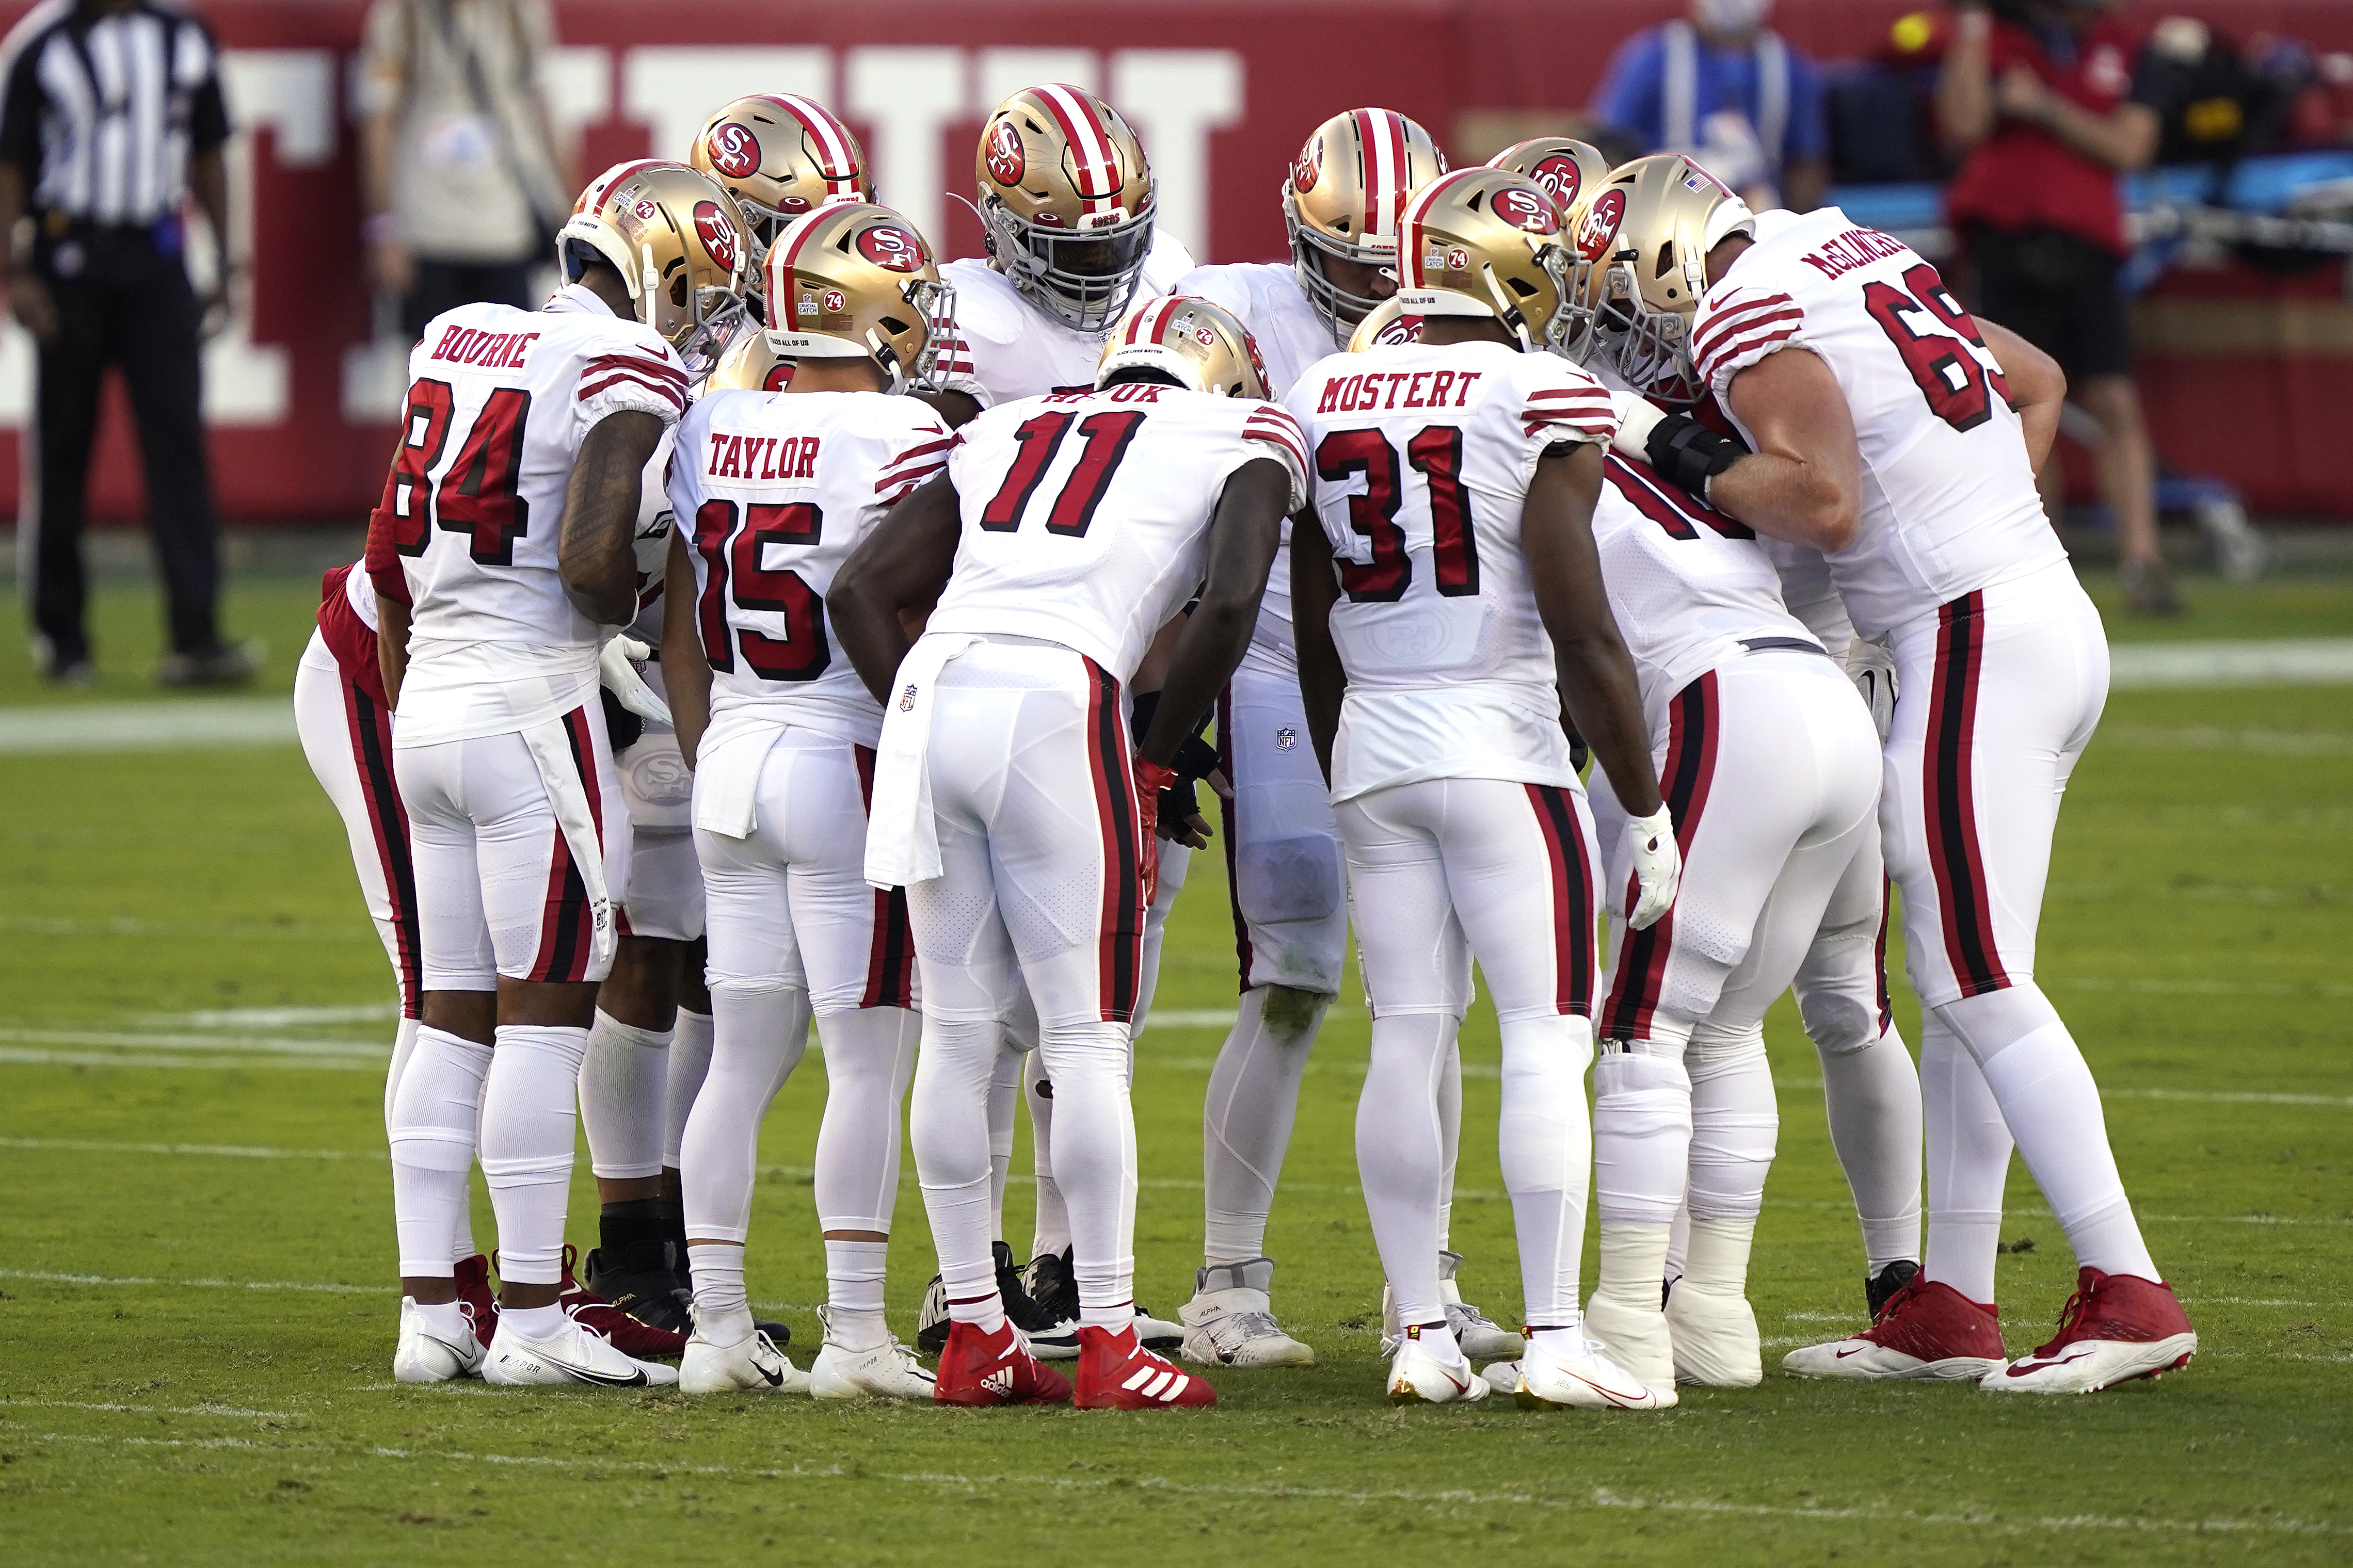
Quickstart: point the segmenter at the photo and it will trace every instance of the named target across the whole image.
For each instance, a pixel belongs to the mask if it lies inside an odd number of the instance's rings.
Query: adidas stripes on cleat
[[[1078,1329],[1079,1356],[1074,1403],[1081,1409],[1157,1409],[1207,1407],[1216,1405],[1216,1392],[1206,1381],[1181,1369],[1143,1345],[1136,1326],[1131,1325],[1115,1331],[1087,1325]]]

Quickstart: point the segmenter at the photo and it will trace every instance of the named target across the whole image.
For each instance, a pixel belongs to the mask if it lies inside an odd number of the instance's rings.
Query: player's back
[[[1500,757],[1550,768],[1567,754],[1560,726],[1554,651],[1536,608],[1521,540],[1522,515],[1538,460],[1559,442],[1608,441],[1615,425],[1609,395],[1592,377],[1560,359],[1482,342],[1441,346],[1415,343],[1325,358],[1308,372],[1285,401],[1307,428],[1317,478],[1314,508],[1337,561],[1342,593],[1329,624],[1349,685],[1334,779],[1335,796],[1417,776],[1520,776],[1493,771]]]
[[[1287,263],[1238,263],[1198,267],[1179,279],[1167,292],[1207,299],[1235,315],[1253,335],[1270,392],[1279,401],[1312,366],[1339,347],[1298,282],[1293,266]]]
[[[1053,395],[991,409],[957,431],[948,469],[961,502],[962,532],[949,582],[927,625],[931,631],[1027,636],[1071,647],[1126,682],[1157,629],[1181,608],[1205,578],[1209,522],[1229,478],[1247,462],[1264,458],[1282,463],[1293,480],[1288,510],[1304,491],[1305,449],[1297,423],[1274,405],[1204,394],[1165,384],[1130,382],[1098,391]]]
[[[1593,534],[1611,608],[1641,680],[1644,712],[1655,724],[1675,693],[1702,673],[1751,647],[1819,644],[1783,605],[1775,563],[1752,530],[1662,479],[1647,465],[1612,451],[1605,459],[1605,482],[1593,516]]]
[[[732,391],[705,395],[681,423],[670,490],[673,512],[691,539],[698,628],[712,670],[714,721],[756,712],[871,747],[879,736],[882,712],[831,638],[823,601],[842,562],[891,506],[943,469],[952,437],[936,413],[917,399],[878,393],[771,393]]]
[[[1997,362],[1933,266],[1889,235],[1855,225],[1835,207],[1803,215],[1767,214],[1758,218],[1758,240],[1703,298],[1694,321],[1693,345],[1700,369],[1722,401],[1732,375],[1774,352],[1800,345],[1816,353],[1836,377],[1852,412],[1864,471],[1859,536],[1830,562],[1856,626],[1871,637],[1977,588],[2037,572],[2066,559],[2041,508],[2018,415]]]

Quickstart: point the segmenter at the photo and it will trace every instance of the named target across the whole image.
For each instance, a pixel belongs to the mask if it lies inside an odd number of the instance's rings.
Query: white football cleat
[[[1762,1383],[1761,1342],[1753,1310],[1744,1296],[1732,1296],[1700,1289],[1686,1278],[1672,1291],[1662,1317],[1672,1340],[1672,1372],[1676,1382],[1714,1387],[1751,1387]],[[1621,1353],[1624,1345],[1612,1339],[1609,1345],[1622,1365],[1632,1366]]]
[[[2197,1350],[2198,1337],[2169,1285],[2145,1278],[2110,1274],[2085,1266],[2079,1270],[2078,1289],[2063,1311],[2059,1331],[2050,1342],[1983,1377],[1979,1386],[1987,1391],[2047,1394],[2087,1394],[2141,1378],[2152,1378],[2186,1366]]]
[[[589,1329],[566,1317],[560,1331],[545,1339],[528,1338],[513,1326],[513,1313],[503,1313],[481,1369],[485,1382],[505,1385],[580,1385],[620,1388],[675,1385],[680,1382],[680,1372],[665,1364],[635,1361]]]
[[[1519,1377],[1520,1364],[1516,1359],[1492,1363],[1481,1371],[1481,1375],[1489,1384],[1493,1394],[1511,1394],[1515,1392]]]
[[[1651,1387],[1671,1387],[1676,1380],[1677,1370],[1668,1317],[1657,1308],[1630,1303],[1597,1291],[1588,1301],[1582,1322],[1588,1342],[1599,1342],[1609,1360]]]
[[[1465,1355],[1474,1360],[1517,1357],[1525,1346],[1523,1336],[1511,1332],[1486,1317],[1476,1306],[1465,1302],[1455,1277],[1463,1257],[1450,1251],[1440,1252],[1440,1300],[1450,1326]]]
[[[809,1393],[811,1380],[782,1353],[765,1333],[754,1329],[739,1341],[722,1345],[703,1337],[699,1322],[686,1347],[676,1379],[682,1393],[696,1394],[741,1391],[762,1393]]]
[[[921,1365],[913,1352],[892,1336],[881,1345],[862,1351],[849,1350],[836,1340],[828,1309],[820,1306],[818,1315],[825,1327],[825,1338],[807,1378],[807,1391],[818,1399],[835,1399],[872,1396],[933,1403],[935,1390],[934,1375]]]
[[[1186,1324],[1158,1319],[1139,1303],[1134,1310],[1134,1329],[1140,1343],[1147,1350],[1161,1353],[1176,1350],[1181,1345],[1186,1332]]]
[[[1577,1354],[1556,1354],[1539,1340],[1531,1342],[1520,1361],[1514,1393],[1520,1407],[1531,1409],[1573,1408],[1648,1410],[1673,1407],[1679,1401],[1673,1386],[1654,1387],[1642,1382],[1587,1341]]]
[[[1194,1363],[1249,1368],[1314,1364],[1314,1350],[1282,1331],[1271,1311],[1271,1260],[1262,1258],[1240,1264],[1201,1268],[1197,1274],[1197,1294],[1179,1310],[1184,1330],[1182,1354]]]
[[[1493,1392],[1492,1385],[1474,1370],[1467,1357],[1448,1364],[1430,1353],[1418,1337],[1404,1338],[1393,1358],[1385,1390],[1390,1404],[1473,1402],[1486,1398]]]
[[[469,1320],[464,1332],[457,1342],[437,1335],[427,1324],[424,1311],[412,1298],[404,1298],[401,1303],[397,1341],[393,1366],[396,1381],[406,1384],[434,1384],[480,1374],[485,1352]]]

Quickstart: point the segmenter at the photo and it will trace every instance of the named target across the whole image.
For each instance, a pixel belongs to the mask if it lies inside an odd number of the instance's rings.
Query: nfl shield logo
[[[1297,738],[1296,731],[1293,727],[1284,726],[1278,729],[1275,735],[1276,749],[1282,752],[1289,752],[1295,748]]]
[[[903,711],[911,711],[915,704],[917,686],[911,682],[904,689],[898,701],[898,708]]]

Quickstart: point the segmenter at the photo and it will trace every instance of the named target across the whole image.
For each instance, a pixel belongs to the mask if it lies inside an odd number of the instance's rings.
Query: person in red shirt
[[[1992,7],[1964,0],[1936,89],[1938,119],[1947,142],[1967,154],[1947,194],[1947,215],[1977,261],[1980,313],[2007,325],[2057,359],[2069,376],[2071,395],[2098,424],[2097,469],[2101,490],[2115,515],[2126,603],[2138,614],[2177,614],[2181,607],[2167,576],[2156,532],[2154,453],[2133,383],[2126,300],[2117,275],[2128,251],[2116,175],[2147,165],[2158,146],[2161,114],[2135,90],[2132,38],[2112,15],[2115,0],[2008,0]],[[2053,466],[2044,475],[2045,497],[2052,497],[2058,473]]]

